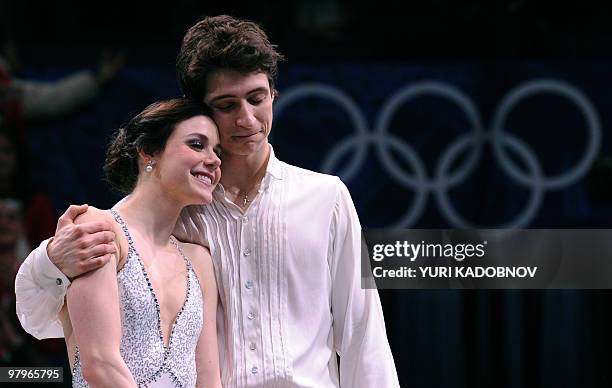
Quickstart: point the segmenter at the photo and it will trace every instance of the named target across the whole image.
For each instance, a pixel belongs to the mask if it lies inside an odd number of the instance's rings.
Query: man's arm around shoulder
[[[104,265],[115,250],[113,240],[112,226],[102,222],[92,222],[74,225],[75,218],[87,211],[87,205],[77,206],[71,205],[59,219],[54,239],[46,240],[28,256],[18,271],[15,283],[16,303],[16,313],[24,329],[38,339],[63,337],[63,330],[57,316],[63,305],[66,291],[70,283],[69,277],[75,277]]]
[[[16,304],[16,312],[21,324],[26,331],[38,339],[63,337],[62,326],[57,316],[63,305],[66,291],[70,281],[49,259],[46,251],[49,240],[44,240],[38,248],[31,252],[19,269],[15,282]]]

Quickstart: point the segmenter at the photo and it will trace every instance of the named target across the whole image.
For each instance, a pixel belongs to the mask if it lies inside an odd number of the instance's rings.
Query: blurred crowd
[[[54,234],[58,213],[46,192],[45,188],[33,181],[31,171],[45,166],[32,166],[31,149],[28,139],[28,126],[34,122],[38,123],[68,115],[96,99],[102,89],[117,73],[124,63],[123,55],[104,55],[96,71],[85,69],[52,82],[42,82],[19,78],[19,59],[18,52],[9,23],[0,16],[0,258],[0,366],[40,366],[63,365],[66,359],[63,340],[37,341],[22,330],[15,313],[14,278],[21,262],[33,247]]]

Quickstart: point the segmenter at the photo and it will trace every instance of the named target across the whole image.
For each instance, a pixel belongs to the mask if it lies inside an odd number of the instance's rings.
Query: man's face
[[[258,72],[245,74],[231,70],[219,70],[208,75],[205,102],[212,110],[213,118],[219,128],[220,140],[224,155],[244,156],[267,152],[267,141],[273,119],[272,106],[273,98],[266,73]]]

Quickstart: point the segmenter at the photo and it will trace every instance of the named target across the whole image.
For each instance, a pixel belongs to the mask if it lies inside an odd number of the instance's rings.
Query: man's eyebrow
[[[229,94],[222,94],[224,95],[220,95],[213,98],[209,101],[209,104],[215,102],[215,101],[227,98],[235,98],[236,96],[237,95]],[[247,92],[246,95],[250,95],[256,93],[265,92],[269,91],[267,87],[262,86],[253,89]]]
[[[247,95],[250,95],[255,93],[268,92],[268,88],[263,86],[259,87],[258,87],[248,92]]]

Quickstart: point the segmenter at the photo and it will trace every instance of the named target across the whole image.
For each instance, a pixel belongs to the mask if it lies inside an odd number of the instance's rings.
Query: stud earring
[[[147,163],[147,167],[146,165],[145,170],[148,174],[149,173],[153,171],[154,164],[155,166],[155,161],[151,160],[150,159]]]

